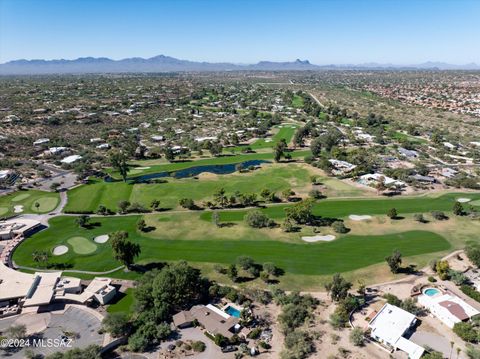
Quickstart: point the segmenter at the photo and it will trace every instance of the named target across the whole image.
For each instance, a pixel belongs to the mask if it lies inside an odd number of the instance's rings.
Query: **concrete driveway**
[[[452,351],[452,359],[453,358],[457,358],[455,347],[451,351],[451,346],[450,341],[446,338],[440,335],[433,333],[422,331],[415,331],[409,339],[413,342],[421,346],[425,347],[429,347],[439,352],[443,353],[443,357],[449,358]],[[467,358],[461,353],[459,359],[460,358]]]

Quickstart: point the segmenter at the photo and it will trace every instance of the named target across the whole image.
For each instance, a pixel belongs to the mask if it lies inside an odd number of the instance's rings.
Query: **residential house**
[[[386,303],[381,309],[369,322],[370,336],[375,340],[393,352],[399,349],[407,353],[410,359],[420,359],[424,351],[424,348],[416,344],[405,338],[405,337],[415,326],[417,322],[416,316],[396,306]]]

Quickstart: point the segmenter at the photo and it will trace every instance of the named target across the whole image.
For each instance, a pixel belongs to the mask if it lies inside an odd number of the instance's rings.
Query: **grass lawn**
[[[414,136],[398,131],[396,131],[393,137],[397,140],[407,140],[414,143],[425,144],[429,142],[425,139]]]
[[[138,260],[144,263],[149,262],[186,260],[193,263],[219,263],[225,265],[234,262],[239,255],[248,255],[260,263],[271,261],[291,275],[327,275],[359,269],[380,262],[395,249],[400,250],[405,257],[426,253],[445,251],[451,247],[450,243],[438,234],[427,231],[414,230],[405,232],[376,235],[346,235],[332,242],[306,244],[302,242],[293,243],[273,240],[269,238],[251,240],[247,237],[237,239],[210,237],[188,240],[180,238],[164,239],[161,234],[148,236],[137,233],[135,226],[139,216],[128,216],[126,217],[94,218],[98,224],[89,229],[82,229],[77,226],[73,217],[57,217],[50,220],[50,228],[34,235],[23,242],[14,253],[13,260],[20,265],[36,267],[32,257],[33,251],[41,249],[49,250],[61,244],[71,247],[68,238],[79,236],[92,240],[95,236],[117,230],[125,230],[129,232],[131,240],[140,244],[142,252]],[[50,258],[51,262],[68,263],[75,269],[94,271],[102,271],[114,268],[120,264],[112,258],[110,245],[107,243],[99,246],[94,253],[87,255],[80,255],[70,251],[64,255]],[[121,278],[123,272],[117,272]],[[160,218],[163,215],[154,215]]]
[[[59,194],[57,193],[47,192],[35,190],[28,190],[24,191],[18,191],[5,196],[0,196],[0,216],[7,216],[15,214],[14,211],[14,206],[23,206],[23,213],[46,213],[55,209],[59,203]],[[36,202],[40,205],[37,210],[35,206]]]
[[[134,170],[136,166],[142,168],[141,172],[136,171],[135,175],[129,176],[131,178],[135,177],[135,176],[161,172],[166,171],[170,172],[197,166],[208,165],[212,165],[233,164],[253,160],[273,160],[274,156],[272,152],[262,152],[258,153],[254,153],[230,155],[225,155],[218,157],[214,157],[196,160],[170,163],[163,159],[157,160],[147,160],[133,161],[132,163],[135,167],[130,168]],[[292,158],[302,158],[307,155],[311,154],[310,150],[300,150],[291,152]],[[120,179],[120,177],[116,171],[110,170],[110,174],[116,179]]]
[[[313,208],[314,214],[325,217],[342,218],[349,216],[350,214],[365,215],[377,215],[386,214],[389,209],[396,208],[399,215],[413,213],[425,213],[433,210],[444,211],[451,211],[457,198],[466,197],[475,200],[480,199],[480,193],[449,193],[437,197],[421,196],[412,197],[382,198],[375,199],[371,198],[345,199],[331,199],[321,200],[316,203]],[[247,210],[240,210],[236,211],[220,211],[220,219],[226,222],[243,220]],[[284,210],[288,204],[282,204],[260,209],[270,217],[276,219],[280,219],[284,217]],[[202,219],[211,220],[211,212],[202,213]]]
[[[304,104],[304,100],[301,96],[295,95],[294,94],[292,101],[292,106],[295,108],[303,108]]]
[[[89,240],[85,237],[75,236],[76,237],[68,238],[67,242],[73,249],[75,253],[80,254],[89,254],[93,253],[97,249],[97,245],[91,240]]]
[[[105,182],[100,179],[92,179],[89,184],[75,188],[68,192],[69,201],[64,211],[69,212],[91,212],[96,211],[99,205],[103,205],[112,210],[116,210],[119,201],[126,200],[139,203],[148,207],[153,199],[159,199],[163,208],[176,208],[180,199],[186,197],[191,198],[196,201],[211,200],[215,191],[223,187],[230,196],[237,190],[243,193],[249,193],[254,192],[259,194],[262,189],[266,188],[279,193],[283,190],[289,188],[299,190],[309,185],[311,173],[307,167],[293,163],[286,165],[282,164],[264,164],[262,168],[252,172],[236,173],[225,175],[201,175],[199,179],[190,178],[180,179],[169,178],[167,183],[153,184],[133,184],[121,182]]]
[[[65,212],[93,212],[98,209],[99,205],[103,205],[113,210],[117,208],[118,203],[122,200],[129,200],[134,185],[129,183],[119,182],[106,183],[103,179],[90,179],[88,184],[77,187],[68,192],[68,202],[65,208]]]
[[[115,303],[111,304],[107,307],[107,312],[112,313],[116,313],[120,312],[129,313],[133,310],[132,309],[134,302],[134,289],[132,288],[128,288],[125,292],[123,297],[119,298]]]
[[[275,127],[276,133],[271,137],[269,141],[266,141],[269,139],[259,139],[249,146],[254,150],[266,148],[273,148],[281,139],[285,139],[288,145],[291,142],[296,130],[298,126],[294,124],[285,123]],[[238,150],[241,150],[241,147],[238,147]]]

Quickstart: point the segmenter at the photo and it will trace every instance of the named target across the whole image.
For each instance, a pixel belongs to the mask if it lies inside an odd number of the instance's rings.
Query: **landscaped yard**
[[[55,209],[59,203],[59,194],[57,193],[47,192],[35,190],[29,190],[27,191],[20,191],[4,196],[0,196],[0,217],[21,213],[46,213]],[[38,208],[36,205],[38,202]]]
[[[114,303],[109,305],[107,308],[107,312],[111,313],[115,313],[120,312],[128,313],[133,310],[132,309],[134,302],[134,289],[132,288],[128,288],[125,292],[123,297],[118,300],[118,301]]]

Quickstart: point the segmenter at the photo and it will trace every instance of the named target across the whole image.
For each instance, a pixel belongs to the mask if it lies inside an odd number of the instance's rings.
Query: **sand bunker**
[[[107,235],[102,235],[95,237],[94,240],[96,243],[105,243],[109,240],[109,236]]]
[[[318,235],[314,236],[303,236],[302,239],[303,241],[308,242],[327,241],[331,241],[335,239],[335,236],[333,235]]]
[[[140,170],[144,170],[152,168],[150,167],[136,167],[135,169]]]
[[[457,202],[464,203],[470,202],[472,200],[469,198],[459,198],[458,197]]]
[[[24,209],[23,205],[18,205],[14,206],[14,213],[19,213],[23,212],[23,207]]]
[[[349,220],[350,219],[354,221],[361,221],[368,220],[372,218],[372,216],[368,215],[355,215],[353,214],[349,216]]]
[[[64,245],[62,245],[55,247],[53,250],[53,255],[57,256],[62,255],[68,252],[68,247]]]

